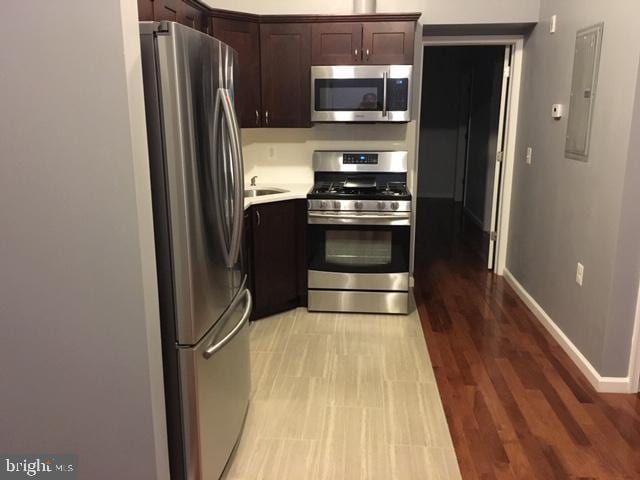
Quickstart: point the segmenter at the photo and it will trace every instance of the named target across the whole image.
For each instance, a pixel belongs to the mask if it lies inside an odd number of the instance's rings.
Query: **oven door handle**
[[[352,214],[336,213],[314,212],[308,212],[308,224],[336,224],[359,225],[410,225],[410,212],[396,213],[372,214]]]

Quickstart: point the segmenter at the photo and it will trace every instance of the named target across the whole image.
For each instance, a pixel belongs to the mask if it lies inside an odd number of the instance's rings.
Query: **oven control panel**
[[[308,210],[351,211],[378,212],[411,212],[411,201],[391,201],[369,200],[356,200],[308,199]]]
[[[344,153],[343,156],[342,163],[346,165],[362,164],[377,165],[378,163],[378,153]]]

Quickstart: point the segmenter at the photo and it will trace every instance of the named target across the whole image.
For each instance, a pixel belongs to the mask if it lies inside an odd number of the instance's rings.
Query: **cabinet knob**
[[[363,203],[360,201],[356,201],[354,204],[354,205],[357,210],[361,210],[363,207]]]
[[[259,126],[260,122],[260,115],[258,110],[256,108],[255,112],[256,124],[256,126]]]
[[[261,218],[260,213],[257,209],[256,212],[256,216],[257,222],[257,226],[260,226],[261,222]]]
[[[370,53],[369,49],[366,49],[365,51],[366,59],[369,60],[370,54]]]
[[[354,51],[354,56],[357,62],[359,55],[359,51],[357,47]]]
[[[269,111],[267,110],[265,110],[265,125],[268,126],[269,124]]]

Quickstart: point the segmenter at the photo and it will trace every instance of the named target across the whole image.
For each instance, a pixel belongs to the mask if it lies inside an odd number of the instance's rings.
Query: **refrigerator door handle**
[[[252,311],[253,302],[250,290],[245,288],[243,292],[237,296],[236,300],[229,308],[227,315],[230,315],[234,312],[237,305],[242,298],[246,297],[246,304],[244,313],[239,321],[228,334],[227,334],[220,340],[209,346],[203,353],[203,357],[207,359],[211,358],[214,354],[225,346],[243,327],[247,322]],[[223,317],[220,321],[224,323],[227,319]]]
[[[222,103],[227,123],[229,127],[229,139],[231,144],[234,182],[234,204],[232,232],[230,249],[229,253],[230,257],[230,263],[229,268],[233,267],[237,261],[239,256],[241,246],[244,194],[243,165],[239,126],[231,98],[230,93],[228,89],[219,88],[223,101]]]
[[[217,182],[215,186],[217,191],[213,194],[216,212],[220,219],[224,219],[224,214],[219,195],[223,190],[220,184],[219,165],[218,148],[213,146],[212,150],[214,155],[212,169],[213,175]],[[220,121],[221,115],[221,106],[223,103],[223,89],[218,88],[214,101],[213,128],[213,133],[214,145],[216,145],[221,135],[222,122]],[[231,262],[231,255],[229,243],[222,222],[215,222],[220,244],[223,248],[223,255],[225,263],[228,267]]]

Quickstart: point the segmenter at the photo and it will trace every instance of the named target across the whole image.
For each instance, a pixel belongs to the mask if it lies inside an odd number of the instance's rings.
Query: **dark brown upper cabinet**
[[[312,27],[312,65],[342,65],[365,64],[385,65],[392,64],[413,64],[413,59],[415,32],[415,21],[385,21],[383,22],[339,22],[315,23]]]
[[[209,29],[209,11],[197,3],[184,0],[137,0],[138,8],[139,20],[144,21],[161,21],[165,20],[178,22],[185,25],[203,32],[208,33]]]
[[[153,0],[138,0],[138,13],[140,21],[154,21],[153,4]]]
[[[178,17],[179,22],[194,29],[206,32],[207,30],[207,17],[204,12],[190,4],[183,1],[179,8]]]
[[[386,65],[387,64],[413,64],[414,56],[415,28],[415,22],[368,22],[363,24],[363,58],[366,63]]]
[[[239,68],[239,79],[237,79],[236,98],[240,127],[245,128],[251,128],[260,127],[262,123],[262,115],[260,69],[260,28],[257,22],[228,19],[213,17],[212,22],[213,36],[230,46],[238,52]]]
[[[301,128],[310,127],[310,65],[396,64],[413,64],[415,25],[420,15],[415,13],[356,15],[258,15],[210,8],[197,0],[137,0],[140,20],[175,21],[212,35],[235,49],[239,57],[239,77],[236,81],[237,107],[240,126],[244,128],[268,127]]]
[[[154,13],[153,18],[155,21],[159,21],[166,20],[179,22],[179,15],[178,13],[181,6],[182,0],[153,0],[153,9]]]
[[[311,25],[307,23],[261,23],[260,28],[262,102],[263,115],[262,120],[262,127],[310,127],[310,76],[311,54]]]
[[[312,65],[349,65],[362,62],[362,23],[342,22],[344,23],[320,23],[312,24]]]

